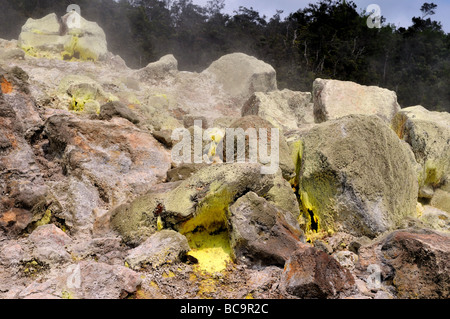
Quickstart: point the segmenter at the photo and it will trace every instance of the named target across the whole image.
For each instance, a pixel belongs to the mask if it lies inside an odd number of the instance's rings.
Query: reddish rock
[[[299,228],[298,223],[289,211],[279,208],[253,192],[250,192],[240,198],[230,207],[229,220],[231,225],[230,242],[232,248],[236,259],[240,262],[250,265],[272,265],[283,266],[288,258],[302,245],[303,231]]]
[[[6,232],[13,234],[17,234],[24,230],[29,224],[32,220],[32,213],[27,210],[16,208],[12,208],[11,210],[4,212],[0,212],[0,229],[6,230]]]
[[[126,200],[132,195],[141,194],[149,190],[152,185],[165,181],[167,172],[170,167],[170,157],[167,151],[154,139],[152,135],[139,129],[124,119],[114,118],[109,122],[83,119],[69,114],[51,116],[47,121],[45,127],[45,132],[49,138],[50,144],[50,152],[56,155],[63,156],[63,165],[69,174],[81,173],[89,178],[98,190],[101,198],[104,202],[113,205]]]
[[[85,299],[117,299],[126,297],[129,294],[136,292],[137,288],[142,282],[140,275],[132,270],[123,266],[114,266],[103,263],[91,261],[82,261],[77,265],[73,265],[68,272],[66,283],[66,291],[70,292],[74,298]]]
[[[53,224],[46,225],[40,226],[33,231],[29,237],[29,238],[36,246],[43,245],[47,244],[51,242],[63,246],[68,244],[72,242],[72,240],[69,236],[56,226]]]
[[[284,291],[299,298],[320,298],[320,299],[336,297],[340,293],[350,291],[355,285],[354,279],[350,272],[342,267],[336,260],[324,252],[305,245],[305,246],[296,251],[286,263],[284,269],[281,279],[281,286]]]
[[[31,209],[45,196],[47,189],[45,185],[34,154],[29,142],[42,123],[33,100],[19,86],[17,76],[27,79],[25,75],[21,75],[21,70],[17,68],[8,73],[0,68],[0,75],[9,78],[19,89],[13,91],[9,94],[0,95],[0,228],[8,234],[17,235],[31,222]],[[27,83],[21,82],[25,87]]]
[[[38,227],[29,237],[30,241],[34,243],[33,256],[37,259],[43,261],[50,264],[62,262],[70,260],[70,254],[66,251],[65,246],[71,243],[72,239],[59,228],[52,224],[49,224]]]
[[[370,265],[374,264],[379,266],[381,271],[382,280],[387,283],[392,282],[397,291],[397,297],[402,298],[419,298],[424,299],[433,298],[441,298],[445,299],[450,297],[450,277],[449,273],[450,257],[450,236],[427,230],[414,231],[402,231],[393,232],[374,244],[360,249],[360,261],[358,267],[360,271],[366,271]]]

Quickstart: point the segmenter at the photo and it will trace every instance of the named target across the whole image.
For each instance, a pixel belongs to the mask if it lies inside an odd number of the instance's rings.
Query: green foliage
[[[422,17],[412,17],[412,25],[407,28],[397,28],[384,22],[381,29],[367,28],[368,13],[360,12],[352,1],[321,0],[295,12],[282,19],[280,10],[271,18],[260,15],[258,11],[252,8],[241,7],[231,15],[222,13],[225,0],[209,0],[204,7],[196,5],[190,0],[78,0],[83,16],[89,20],[97,22],[106,32],[109,50],[125,59],[131,68],[140,68],[168,53],[174,54],[182,70],[201,71],[222,55],[237,51],[252,55],[269,63],[277,70],[279,87],[305,91],[311,91],[313,80],[318,77],[353,81],[367,85],[376,85],[396,91],[400,103],[403,107],[420,104],[432,110],[450,111],[450,35],[443,32],[441,23],[431,19],[439,8],[433,3],[424,3],[421,7]],[[51,12],[63,15],[71,0],[0,0],[0,6],[5,9],[0,12],[0,38],[17,39],[21,28],[28,17],[39,18]]]

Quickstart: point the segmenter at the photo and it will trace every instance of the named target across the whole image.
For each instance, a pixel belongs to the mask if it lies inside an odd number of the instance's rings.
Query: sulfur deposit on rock
[[[403,109],[392,119],[392,127],[400,139],[406,141],[411,147],[417,162],[422,166],[418,176],[420,188],[418,196],[426,198],[432,198],[436,189],[441,188],[443,192],[450,192],[450,114],[446,112],[432,112],[427,110],[421,106],[416,106]],[[436,198],[435,202],[439,201]]]
[[[382,120],[375,116],[353,115],[318,125],[312,129],[302,138],[299,153],[298,191],[304,213],[309,221],[308,230],[319,231],[344,231],[356,236],[374,237],[383,232],[396,228],[406,216],[415,216],[418,185],[414,167],[414,159],[410,150],[392,131]]]
[[[314,115],[316,123],[332,120],[352,114],[377,115],[388,123],[400,109],[395,92],[374,86],[363,86],[353,82],[332,80],[316,79],[313,84]]]
[[[138,70],[129,69],[121,58],[107,52],[104,32],[95,24],[80,18],[81,28],[76,26],[79,15],[74,11],[59,19],[54,13],[38,20],[28,19],[18,40],[0,40],[0,298],[30,299],[35,298],[91,299],[196,298],[448,298],[448,232],[450,228],[448,169],[448,113],[429,112],[418,106],[402,110],[387,124],[398,109],[394,92],[374,87],[365,87],[349,82],[316,80],[312,105],[310,92],[277,91],[276,74],[272,66],[242,53],[226,54],[201,73],[179,71],[177,59],[170,54]],[[212,163],[179,163],[173,155],[178,140],[172,134],[178,127],[191,136],[186,154],[208,155]],[[245,163],[237,163],[238,138],[225,130],[263,129],[255,138],[241,137],[241,147],[245,148]],[[221,162],[219,144],[229,142],[234,151],[234,163]],[[249,149],[256,140],[259,163],[250,162]],[[199,128],[204,138],[201,142],[191,139]],[[280,145],[279,154],[272,152],[272,143]],[[270,134],[264,146],[264,128]],[[201,152],[193,152],[195,144],[202,146]],[[281,129],[278,138],[270,132]],[[274,171],[266,171],[274,163]],[[279,164],[272,155],[279,155]]]
[[[194,231],[198,227],[213,232],[227,225],[226,210],[236,199],[250,190],[261,195],[267,194],[274,185],[273,176],[260,174],[261,165],[255,164],[219,164],[205,167],[189,178],[176,185],[176,187],[163,192],[151,192],[138,198],[129,204],[120,206],[114,209],[112,213],[112,222],[115,229],[130,243],[140,243],[157,230],[157,217],[161,216],[162,221],[166,227],[171,226],[184,234]]]
[[[252,95],[244,105],[242,109],[242,116],[253,115],[257,115],[271,123],[273,126],[283,130],[290,130],[295,129],[304,124],[310,124],[314,123],[313,106],[311,102],[312,98],[311,93],[307,92],[297,92],[286,89],[282,90],[265,93],[261,92],[257,92]]]
[[[94,22],[87,21],[76,12],[72,11],[60,19],[53,13],[46,16],[40,19],[35,19],[29,18],[23,27],[18,42],[19,47],[25,51],[28,55],[41,58],[53,58],[67,60],[97,61],[105,58],[108,52],[107,47],[106,36],[103,30]],[[66,22],[72,15],[80,24],[75,24],[67,25]]]
[[[247,100],[254,92],[268,92],[277,90],[276,76],[276,72],[272,66],[251,56],[241,53],[232,53],[224,56],[211,64],[203,73],[213,74],[217,81],[229,95],[239,100]]]

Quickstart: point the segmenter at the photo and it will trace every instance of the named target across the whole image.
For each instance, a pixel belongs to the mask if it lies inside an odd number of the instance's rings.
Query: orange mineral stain
[[[12,92],[13,90],[12,84],[9,82],[3,77],[2,80],[1,85],[1,89],[2,93],[7,94]]]

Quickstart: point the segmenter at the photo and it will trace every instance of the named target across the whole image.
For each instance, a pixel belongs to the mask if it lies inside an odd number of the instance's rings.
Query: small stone
[[[172,135],[172,131],[170,130],[162,130],[160,131],[154,131],[152,134],[155,139],[162,144],[168,148],[171,148],[173,145]]]
[[[114,117],[121,117],[126,119],[135,124],[137,124],[140,122],[138,116],[123,103],[118,101],[110,101],[100,107],[100,112],[99,117],[103,120],[109,120]]]
[[[330,255],[334,252],[333,251],[332,247],[328,244],[321,240],[318,239],[314,241],[313,244],[315,248],[326,253]]]
[[[186,237],[175,231],[171,230],[164,230],[157,232],[151,236],[143,243],[139,246],[131,250],[126,258],[126,261],[132,269],[139,269],[150,265],[153,267],[158,267],[166,263],[174,263],[180,261],[184,254],[188,252],[190,248]]]
[[[343,267],[349,270],[353,270],[355,268],[355,264],[358,260],[358,256],[354,253],[350,251],[338,251],[332,255],[341,265]]]
[[[70,256],[66,250],[65,246],[71,243],[72,239],[59,228],[52,224],[47,225],[40,226],[33,231],[33,232],[29,237],[30,241],[34,244],[35,248],[33,250],[33,256],[39,260],[41,260],[50,264],[67,261],[70,260]]]

